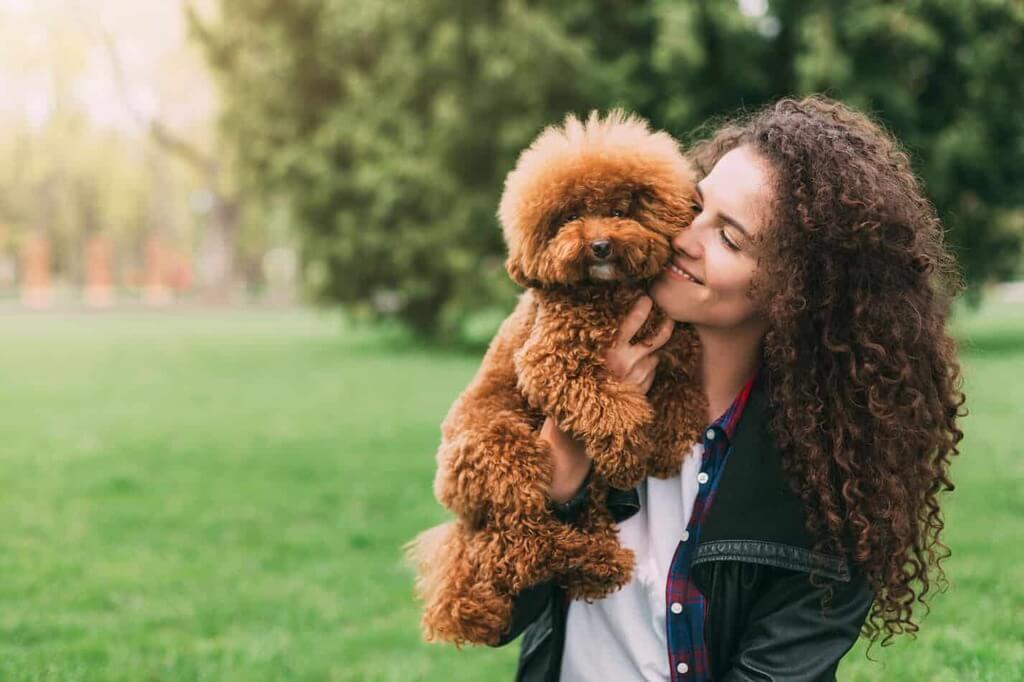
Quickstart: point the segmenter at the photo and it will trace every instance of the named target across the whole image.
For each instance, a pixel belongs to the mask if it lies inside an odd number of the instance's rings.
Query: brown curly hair
[[[889,133],[865,115],[829,98],[813,96],[802,99],[786,98],[717,128],[712,136],[694,145],[692,156],[703,175],[729,150],[745,145],[768,161],[774,186],[771,219],[758,238],[759,267],[750,291],[770,319],[764,342],[763,368],[773,409],[771,423],[790,483],[807,508],[807,526],[819,551],[839,552],[855,561],[874,591],[875,599],[861,632],[873,643],[884,630],[883,647],[897,634],[917,632],[912,615],[915,600],[925,605],[933,566],[943,591],[949,586],[940,562],[951,554],[938,537],[944,526],[937,495],[954,489],[947,472],[963,435],[956,418],[967,415],[956,343],[945,327],[952,303],[965,286],[956,259],[946,250],[941,223],[911,169],[908,157]]]

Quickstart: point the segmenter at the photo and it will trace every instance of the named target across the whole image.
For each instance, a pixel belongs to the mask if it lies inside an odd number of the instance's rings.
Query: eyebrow
[[[724,222],[732,226],[738,230],[748,239],[752,239],[750,233],[735,219],[719,211],[719,215]],[[696,186],[696,191],[703,202],[704,198],[699,182]]]

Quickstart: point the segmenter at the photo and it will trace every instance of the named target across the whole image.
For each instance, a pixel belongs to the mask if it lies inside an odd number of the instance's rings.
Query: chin
[[[666,315],[676,323],[685,324],[691,324],[697,326],[702,326],[705,322],[696,315],[690,314],[691,311],[666,310]]]
[[[649,288],[648,293],[652,299],[658,306],[671,315],[674,310],[687,307],[683,299],[687,292],[678,290],[671,281],[666,281],[665,277],[661,276],[653,281]]]
[[[677,323],[707,324],[705,317],[706,308],[704,303],[693,298],[689,291],[674,287],[671,282],[666,282],[659,278],[650,287],[648,293],[654,303],[664,311],[666,315]]]

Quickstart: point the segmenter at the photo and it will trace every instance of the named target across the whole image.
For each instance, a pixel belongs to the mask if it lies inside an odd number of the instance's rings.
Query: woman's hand
[[[605,364],[610,373],[618,380],[635,386],[645,395],[649,392],[655,376],[655,371],[659,360],[656,351],[670,339],[674,328],[674,321],[667,317],[651,341],[631,344],[630,340],[645,323],[653,307],[653,301],[648,295],[641,295],[623,319],[614,342],[605,354]]]
[[[614,341],[605,354],[605,364],[615,379],[634,386],[645,395],[652,385],[658,360],[655,351],[668,341],[674,328],[674,322],[668,318],[649,343],[630,344],[629,342],[646,321],[653,307],[653,301],[644,294],[634,304],[623,320]],[[547,417],[540,431],[540,437],[548,442],[552,449],[554,469],[549,496],[556,503],[566,502],[578,491],[590,468],[591,462],[583,443],[560,429],[551,418]]]

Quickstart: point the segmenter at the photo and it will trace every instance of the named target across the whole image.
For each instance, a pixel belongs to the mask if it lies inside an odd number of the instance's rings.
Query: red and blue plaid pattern
[[[704,636],[704,621],[706,613],[706,604],[703,596],[690,580],[689,568],[692,554],[699,542],[701,523],[709,510],[728,456],[731,451],[731,441],[759,373],[755,372],[746,383],[729,408],[704,431],[702,462],[698,478],[698,491],[689,523],[672,559],[666,587],[666,627],[671,679],[675,682],[705,682],[710,679]]]

